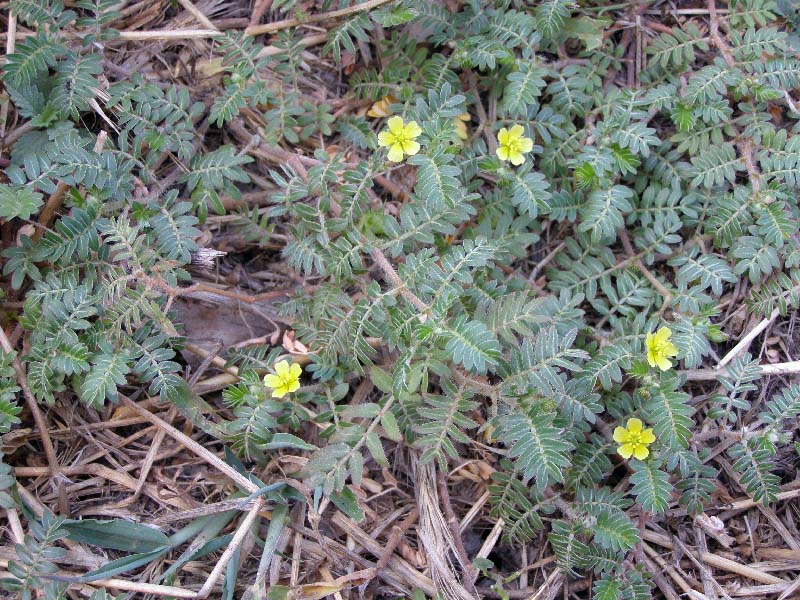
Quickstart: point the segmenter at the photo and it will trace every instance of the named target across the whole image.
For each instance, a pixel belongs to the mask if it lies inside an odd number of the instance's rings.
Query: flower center
[[[642,444],[642,432],[629,432],[628,437],[628,443],[632,445],[637,446]]]
[[[402,145],[404,145],[408,142],[412,141],[411,137],[403,130],[399,133],[395,134],[394,133],[395,143]]]
[[[512,154],[521,153],[522,144],[519,138],[513,139],[508,141],[506,145],[508,150]]]
[[[654,353],[657,354],[665,354],[667,350],[667,347],[665,342],[661,341],[656,341],[654,345]]]

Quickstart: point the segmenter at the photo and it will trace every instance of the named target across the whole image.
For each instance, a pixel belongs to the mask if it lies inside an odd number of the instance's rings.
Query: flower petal
[[[290,393],[295,391],[300,388],[300,384],[299,381],[295,380],[293,381],[288,383],[286,387],[288,393],[289,392]]]
[[[522,137],[524,133],[524,127],[518,124],[512,127],[509,132],[510,139],[518,139]]]
[[[623,427],[619,426],[615,428],[613,435],[613,440],[619,443],[626,443],[629,438],[628,431]]]
[[[655,337],[657,341],[665,341],[669,340],[672,334],[671,330],[666,327],[662,327],[656,332]]]
[[[617,451],[623,458],[628,459],[631,457],[634,451],[634,448],[632,444],[625,443],[618,447]]]
[[[415,141],[411,140],[406,140],[402,145],[403,152],[409,155],[414,155],[418,153],[420,149],[420,144]]]
[[[507,146],[501,145],[496,149],[496,153],[498,157],[502,160],[507,161],[509,158],[509,150]]]
[[[672,366],[671,362],[666,356],[661,355],[656,356],[656,360],[657,366],[663,371],[668,371]]]
[[[275,398],[281,398],[286,395],[287,391],[288,391],[286,387],[284,385],[273,390],[272,397]]]
[[[387,124],[389,131],[397,136],[401,136],[403,132],[404,125],[403,120],[400,116],[394,116],[388,119]]]
[[[289,364],[286,360],[282,360],[274,365],[274,369],[278,376],[283,377],[289,373]]]
[[[497,138],[499,143],[504,146],[508,144],[509,136],[509,131],[505,128],[501,128],[497,134]],[[502,160],[507,160],[507,158],[506,158]]]
[[[652,428],[649,428],[642,431],[640,439],[645,444],[649,444],[653,443],[656,439]]]
[[[649,450],[644,444],[638,444],[634,449],[633,454],[635,458],[639,460],[643,460],[647,458],[649,454]]]
[[[524,137],[519,139],[520,147],[520,151],[525,153],[530,152],[533,148],[533,139]]]
[[[274,389],[280,387],[282,384],[282,380],[278,375],[269,374],[264,376],[264,381],[265,385],[269,387]]]
[[[521,152],[517,151],[510,154],[510,160],[513,165],[518,166],[524,163],[525,159],[524,155]]]
[[[290,368],[289,374],[295,379],[297,379],[301,376],[302,372],[302,368],[299,364],[295,363],[293,363]]]
[[[662,353],[666,356],[676,356],[678,353],[678,349],[672,342],[667,341],[662,344]]]
[[[391,146],[387,156],[388,160],[394,162],[402,162],[404,155],[401,144],[396,143]]]
[[[404,128],[404,132],[407,137],[414,138],[418,136],[422,133],[421,127],[414,121],[410,121]]]
[[[627,423],[627,430],[632,433],[637,433],[641,432],[643,428],[643,422],[639,419],[634,417],[629,419]]]
[[[383,131],[378,134],[378,138],[379,146],[390,146],[396,142],[396,136],[392,133],[388,131]]]

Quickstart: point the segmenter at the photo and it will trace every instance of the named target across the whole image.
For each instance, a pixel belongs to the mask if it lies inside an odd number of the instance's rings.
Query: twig
[[[708,569],[703,566],[700,570],[701,579],[706,597],[710,600],[717,600],[716,590],[714,588],[715,582]],[[709,551],[708,549],[705,537],[705,533],[701,526],[695,529],[695,537],[698,549],[701,553]]]
[[[37,427],[39,428],[42,442],[50,470],[51,476],[55,476],[60,470],[57,456],[51,439],[48,432],[47,423],[39,407],[36,399],[31,392],[28,386],[25,370],[19,359],[16,356],[12,361],[12,366],[16,374],[18,383],[34,418]],[[14,351],[2,327],[0,327],[0,345],[5,353],[10,354]]]
[[[253,27],[259,24],[261,18],[269,9],[272,4],[272,0],[256,0],[252,10],[250,18],[248,23],[248,27]]]
[[[59,182],[54,191],[49,197],[41,211],[38,218],[38,226],[32,237],[32,241],[38,241],[48,227],[49,227],[62,204],[66,194],[70,187],[69,185],[63,182]],[[107,138],[107,133],[103,130],[98,136],[94,146],[94,152],[99,154],[102,150],[104,144]]]
[[[528,282],[534,282],[538,276],[539,273],[553,260],[556,255],[566,247],[565,242],[561,242],[558,246],[549,252],[542,260],[537,263],[531,271],[528,277]]]
[[[470,86],[471,90],[475,96],[475,106],[479,121],[478,127],[474,135],[479,135],[483,133],[487,143],[488,150],[490,155],[494,156],[496,151],[497,145],[496,141],[492,135],[491,131],[487,129],[487,124],[489,120],[481,101],[477,80],[473,72],[469,68],[466,72],[467,79]]]
[[[404,533],[416,522],[419,517],[419,511],[418,507],[414,506],[411,511],[403,521],[398,525],[394,526],[388,539],[384,550],[375,567],[376,575],[380,573],[388,564]]]
[[[8,36],[6,42],[6,57],[14,53],[16,41],[16,33],[17,21],[16,16],[13,12],[9,12],[8,19]],[[0,111],[0,139],[5,139],[6,128],[9,109],[9,100],[8,96],[3,102]]]
[[[294,45],[298,47],[308,47],[318,45],[327,42],[327,34],[323,33],[324,34],[315,34],[304,37],[296,41]],[[257,55],[257,58],[285,53],[288,49],[283,46],[264,46]]]
[[[411,291],[407,287],[397,273],[394,268],[380,249],[374,246],[370,253],[373,259],[383,273],[386,278],[401,295],[408,301],[424,314],[429,313],[430,309],[422,300]]]
[[[655,562],[647,558],[646,558],[644,562],[653,577],[653,579],[659,589],[668,600],[680,600],[680,596],[676,592],[663,575],[661,571],[657,566]]]
[[[729,503],[718,505],[714,508],[717,510],[740,510],[752,508],[759,504],[750,498],[745,499],[736,501]],[[776,496],[775,502],[800,497],[800,488],[779,492]]]
[[[251,527],[255,521],[263,505],[263,499],[259,496],[250,511],[239,526],[234,536],[217,562],[201,590],[196,594],[196,598],[202,599],[207,597],[236,551],[250,532]]]
[[[135,581],[130,581],[119,579],[106,579],[98,581],[91,582],[91,586],[98,586],[126,591],[138,592],[142,594],[149,594],[163,596],[171,596],[177,598],[185,598],[189,599],[198,597],[196,592],[179,587],[146,583]]]
[[[441,503],[454,543],[455,549],[458,555],[459,560],[465,571],[465,578],[473,587],[478,574],[469,557],[464,546],[458,520],[452,508],[447,481],[446,474],[441,472],[437,472],[437,481]]]
[[[553,600],[564,583],[565,579],[564,575],[560,570],[556,569],[548,576],[546,580],[534,595],[530,596],[529,600]]]
[[[781,363],[767,364],[759,365],[759,371],[761,376],[779,375],[787,375],[800,373],[800,360]],[[708,381],[715,380],[720,375],[727,374],[727,369],[695,369],[693,370],[687,370],[679,371],[678,373],[685,376],[688,381]]]
[[[402,558],[392,555],[389,559],[388,565],[396,576],[416,587],[420,588],[431,596],[436,595],[437,591],[433,581],[418,571]],[[352,520],[336,510],[331,520],[331,522],[352,537],[359,544],[376,557],[382,557],[383,549],[380,544],[365,532]],[[376,575],[387,582],[392,582],[391,578],[387,576],[386,569],[380,572]],[[331,542],[331,547],[336,548],[338,544]]]
[[[247,304],[253,304],[290,295],[291,291],[276,290],[253,295],[246,294],[235,290],[230,290],[212,285],[201,283],[196,283],[183,288],[170,286],[167,282],[160,278],[151,277],[141,274],[143,280],[153,287],[157,287],[166,293],[173,296],[180,297],[180,296],[195,297],[199,296],[204,293],[225,297]]]
[[[258,492],[260,488],[249,479],[234,469],[216,455],[200,444],[176,429],[157,416],[137,404],[130,399],[120,394],[121,403],[163,430],[191,451],[222,472],[244,489],[251,493]]]
[[[115,39],[122,41],[165,41],[212,38],[223,35],[223,33],[214,29],[181,29],[179,30],[157,30],[135,31],[121,31]]]
[[[58,210],[62,204],[67,191],[69,190],[69,185],[63,182],[59,182],[53,192],[48,198],[38,217],[38,225],[32,236],[33,242],[38,241],[49,226]]]
[[[633,248],[627,232],[624,228],[617,231],[624,249],[629,258],[637,267],[656,290],[661,294],[664,299],[662,310],[671,303],[673,296],[671,292],[656,278],[644,264],[639,256],[635,252]]]
[[[494,548],[501,535],[502,535],[505,523],[501,517],[495,524],[477,554],[475,558],[487,558]],[[470,580],[473,586],[480,573],[477,569],[472,569],[471,579]]]
[[[781,579],[749,566],[740,564],[732,560],[718,556],[709,552],[705,552],[698,555],[699,560],[717,568],[732,572],[762,583],[772,584],[781,583],[786,583]],[[668,536],[647,530],[643,534],[643,539],[673,550],[673,543]]]
[[[460,521],[459,526],[461,533],[465,532],[475,519],[479,517],[484,506],[490,497],[490,493],[488,490],[473,503],[469,510]],[[502,519],[498,520],[502,522]]]
[[[722,368],[742,352],[746,350],[754,339],[768,327],[772,324],[780,313],[778,309],[774,309],[769,318],[764,319],[746,335],[721,359],[716,367],[718,369]]]
[[[714,44],[723,56],[728,66],[735,66],[735,60],[727,43],[722,37],[719,31],[719,20],[715,0],[708,0],[707,4],[707,8],[709,15],[709,36]]]
[[[165,430],[157,428],[152,442],[142,463],[137,484],[133,494],[123,500],[108,507],[109,508],[118,509],[127,507],[138,499],[142,492],[151,469],[158,455],[158,452],[166,436]],[[176,411],[175,405],[169,408],[167,419],[170,421],[175,417]]]
[[[369,0],[363,3],[354,5],[347,8],[311,15],[304,19],[292,18],[247,28],[244,33],[252,36],[271,33],[289,28],[323,21],[351,15],[378,7],[393,0]]]
[[[643,542],[642,546],[646,554],[656,562],[660,568],[667,572],[670,576],[686,595],[693,590],[689,585],[672,566],[667,563],[651,546]]]
[[[721,35],[719,29],[719,19],[716,6],[716,0],[708,0],[707,7],[709,15],[709,35],[710,39],[722,55],[726,63],[730,67],[734,67],[736,62],[728,43]],[[744,161],[754,193],[758,194],[760,191],[760,182],[761,174],[753,159],[753,151],[752,144],[750,140],[745,139],[738,142],[736,145]]]
[[[215,26],[208,17],[204,14],[189,0],[177,0],[189,13],[193,15],[198,22],[204,27],[210,30],[219,31],[218,27]]]

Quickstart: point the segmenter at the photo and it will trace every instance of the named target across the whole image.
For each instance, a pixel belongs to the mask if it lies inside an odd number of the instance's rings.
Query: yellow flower
[[[456,133],[458,137],[462,140],[467,140],[469,136],[467,128],[466,123],[470,121],[471,117],[469,113],[462,113],[464,114],[457,115],[454,119]]]
[[[647,361],[652,368],[657,366],[663,371],[670,369],[673,365],[667,358],[678,355],[678,350],[676,346],[668,340],[672,334],[671,330],[666,327],[662,327],[654,334],[649,332],[646,337]]]
[[[523,154],[531,151],[533,147],[533,142],[531,138],[523,137],[524,129],[521,125],[515,125],[509,130],[503,128],[498,132],[497,137],[499,144],[496,153],[499,158],[504,161],[509,160],[515,166],[521,165],[525,160]]]
[[[296,391],[300,386],[299,379],[302,373],[302,367],[298,364],[294,363],[290,366],[286,360],[276,363],[274,367],[277,374],[269,374],[264,377],[264,382],[266,386],[272,389],[272,396],[275,398],[281,398],[287,394]]]
[[[627,423],[627,429],[620,426],[615,428],[613,435],[613,440],[621,444],[616,450],[623,458],[628,459],[632,456],[639,460],[644,460],[649,454],[649,450],[647,446],[655,441],[655,436],[651,428],[643,429],[643,424],[641,420],[637,418],[630,418]]]
[[[389,146],[388,159],[393,162],[401,162],[405,155],[414,155],[418,153],[420,149],[420,144],[413,140],[422,133],[422,130],[415,121],[411,121],[406,125],[400,116],[395,116],[388,119],[387,124],[389,129],[381,132],[378,136],[379,146]]]

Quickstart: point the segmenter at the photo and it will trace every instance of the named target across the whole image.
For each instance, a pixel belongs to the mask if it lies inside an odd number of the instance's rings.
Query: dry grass
[[[461,448],[465,460],[443,476],[417,464],[414,450],[400,446],[391,449],[391,469],[371,468],[357,492],[368,517],[358,525],[323,500],[317,513],[297,502],[265,563],[249,527],[258,519],[264,537],[271,514],[263,500],[230,500],[237,486],[254,493],[259,488],[222,461],[222,444],[198,430],[169,406],[139,393],[98,413],[65,396],[38,418],[29,405],[21,427],[4,437],[4,450],[17,478],[22,499],[39,514],[45,508],[73,518],[126,519],[170,530],[197,517],[235,509],[247,516],[230,523],[231,544],[211,558],[188,562],[174,584],[153,583],[177,556],[170,554],[132,576],[72,586],[70,596],[78,599],[99,586],[119,591],[135,591],[137,596],[218,597],[225,565],[236,549],[241,567],[237,597],[254,581],[291,586],[298,597],[371,598],[408,597],[416,588],[432,596],[438,587],[448,598],[501,597],[470,564],[475,557],[490,557],[508,579],[504,587],[509,597],[545,600],[591,597],[592,578],[573,580],[557,570],[543,534],[524,548],[502,543],[503,522],[488,517],[487,485],[498,456],[480,444]],[[693,521],[678,507],[659,518],[641,518],[642,543],[635,555],[651,569],[659,593],[669,599],[800,598],[800,483],[792,457],[781,465],[789,483],[770,508],[754,504],[745,495],[721,452],[729,442],[723,439],[711,453],[725,473],[703,518]],[[170,290],[177,314],[189,315],[185,358],[193,388],[219,411],[219,390],[237,379],[236,368],[221,369],[218,352],[249,340],[292,343],[283,337],[290,324],[281,321],[274,306],[287,288],[314,283],[299,280],[274,258],[284,241],[279,234],[257,248],[231,227],[231,217],[210,217],[205,228],[213,246],[232,253],[212,272],[196,270],[191,289]],[[125,4],[122,19],[112,25],[121,31],[108,71],[117,79],[138,72],[162,84],[179,83],[195,88],[198,99],[212,96],[221,79],[214,73],[213,40],[219,30],[235,29],[263,35],[264,55],[278,53],[271,35],[298,22],[269,11],[270,1],[181,1],[179,10],[168,0],[144,0]],[[273,187],[259,172],[273,165],[290,164],[301,173],[314,164],[310,148],[268,148],[252,138],[262,123],[256,114],[244,111],[241,120],[222,134],[258,160],[254,187],[239,200],[224,199],[227,208],[261,206]],[[342,87],[336,66],[315,52],[341,11],[323,15],[310,6],[314,19],[304,26],[307,70],[300,80],[311,102],[328,102],[340,114],[364,108]],[[740,316],[741,289],[727,300],[726,328],[733,335],[784,357],[782,344],[795,345],[795,317],[750,323]],[[116,557],[85,545],[67,541],[68,554],[60,562],[62,576],[78,576]],[[550,231],[540,249],[543,262],[518,266],[539,286],[538,274],[561,242],[558,231]],[[4,569],[22,532],[13,510],[3,529],[0,565]],[[403,172],[377,182],[381,193],[400,201],[413,184]],[[294,458],[277,455],[255,474],[263,481],[278,482]],[[703,19],[709,15],[702,4],[682,2],[680,18]],[[661,31],[660,18],[676,18],[665,9],[644,11],[652,30]],[[30,33],[3,16],[10,44]],[[698,396],[708,392],[703,370],[689,374]],[[630,65],[641,64],[641,43],[628,43]],[[165,181],[174,180],[181,166],[166,160],[162,168]],[[636,70],[616,75],[624,82],[637,79]],[[373,391],[369,382],[355,393],[368,397]],[[11,125],[6,140],[20,137]],[[8,336],[13,345],[20,331]],[[362,7],[384,3],[373,0]]]

